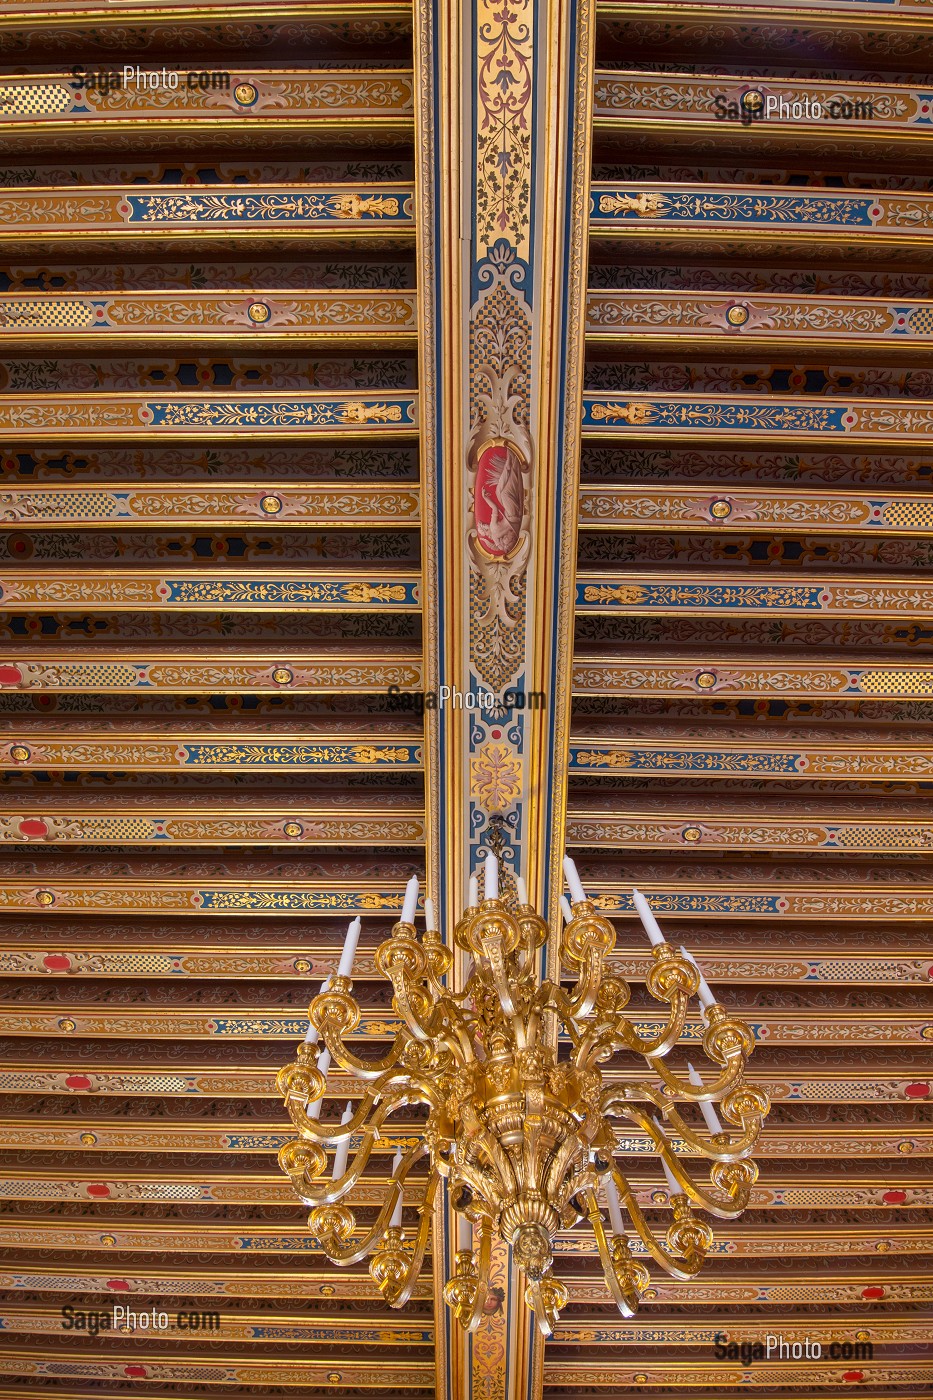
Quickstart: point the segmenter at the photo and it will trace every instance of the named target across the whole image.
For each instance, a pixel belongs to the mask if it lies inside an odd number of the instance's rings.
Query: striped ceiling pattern
[[[399,912],[404,880],[432,865],[432,771],[424,717],[394,698],[432,674],[422,531],[430,476],[419,298],[418,28],[458,8],[372,0],[9,1],[0,11],[0,967],[0,1396],[387,1397],[452,1400],[430,1267],[402,1313],[387,1308],[362,1265],[334,1270],[319,1251],[274,1155],[289,1136],[274,1077],[305,1032],[307,1001],[335,965],[347,919],[365,920],[356,972],[363,1040],[381,1052],[397,1022],[372,954]],[[570,1301],[523,1400],[738,1394],[912,1400],[930,1386],[927,1320],[933,1293],[933,943],[933,376],[933,190],[924,163],[933,127],[933,10],[921,0],[746,0],[743,4],[607,0],[580,7],[580,42],[593,44],[591,179],[566,844],[619,934],[613,967],[632,981],[634,1018],[651,1025],[647,947],[629,897],[634,882],[759,1039],[751,1068],[772,1099],[750,1211],[717,1240],[696,1284],[654,1273],[639,1317],[620,1320],[579,1231],[556,1241]],[[168,1314],[169,1330],[62,1329],[62,1306],[89,1313],[130,1306]],[[621,1145],[637,1199],[657,1223],[665,1218],[659,1167],[636,1132]],[[420,1131],[416,1110],[385,1135],[359,1195],[361,1220],[373,1217],[392,1153]],[[772,1334],[821,1346],[821,1357],[754,1358]],[[486,1374],[478,1400],[521,1400]],[[139,73],[182,74],[151,88]],[[541,25],[549,7],[520,0]]]

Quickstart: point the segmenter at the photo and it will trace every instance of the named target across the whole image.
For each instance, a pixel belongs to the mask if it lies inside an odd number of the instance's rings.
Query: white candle
[[[682,1188],[677,1182],[663,1157],[660,1157],[661,1165],[669,1190],[670,1194],[682,1193]],[[657,1118],[651,1120],[654,1126],[657,1130],[659,1137],[664,1138],[664,1130],[662,1125]]]
[[[325,1048],[319,1054],[317,1060],[317,1068],[324,1076],[326,1081],[327,1074],[331,1063],[331,1056],[329,1051]],[[321,1098],[316,1101],[307,1112],[307,1116],[312,1119],[318,1120],[320,1116],[324,1096],[326,1093],[326,1082],[325,1088]]]
[[[414,923],[416,913],[419,889],[419,882],[416,875],[412,875],[407,883],[402,912],[400,922],[410,925]]]
[[[711,1133],[715,1134],[722,1131],[721,1123],[712,1104],[707,1101],[702,1101],[698,1104],[707,1127]],[[688,1061],[688,1080],[695,1087],[703,1087],[703,1080],[693,1065]]]
[[[435,908],[433,900],[426,896],[424,901],[425,913],[425,928],[429,931],[437,931],[437,926]]]
[[[560,909],[565,922],[568,923],[573,919],[573,913],[569,902],[565,895],[560,897]]]
[[[712,992],[692,954],[687,951],[682,945],[680,950],[683,956],[690,962],[697,972],[699,977],[698,997],[704,1009],[716,1003],[716,997]]]
[[[661,1164],[670,1195],[679,1194],[683,1194],[683,1189],[670,1170],[665,1160],[661,1158]]]
[[[634,905],[652,946],[658,946],[666,941],[654,915],[646,899],[638,890],[633,888],[632,895]]]
[[[569,857],[565,855],[563,862],[563,868],[569,889],[572,903],[576,903],[586,900],[586,895],[581,883],[574,861]]]
[[[402,1227],[402,1216],[403,1202],[401,1192],[393,1212],[390,1224],[394,1227]],[[402,1158],[402,1152],[398,1148],[393,1159],[392,1170],[393,1179],[401,1166]]]
[[[475,908],[479,901],[479,891],[478,877],[474,875],[469,876],[468,893],[468,908]]]
[[[337,976],[349,978],[352,976],[352,970],[361,928],[361,922],[358,916],[349,924],[337,972]]]
[[[527,885],[525,879],[519,875],[516,876],[517,897],[520,905],[527,905],[528,899]]]
[[[498,900],[498,859],[492,852],[486,855],[484,870],[484,900]]]
[[[473,1231],[472,1222],[462,1212],[458,1216],[458,1251],[472,1251],[472,1239]]]
[[[336,1147],[332,1175],[332,1180],[337,1181],[343,1176],[346,1170],[350,1147],[349,1135],[345,1140],[338,1143]],[[345,1125],[352,1119],[354,1110],[352,1102],[348,1102],[341,1120],[341,1125]]]
[[[316,1026],[310,1025],[305,1037],[304,1043],[311,1046],[316,1045],[319,1039],[320,1033]],[[322,984],[318,994],[323,994],[329,989],[330,981],[329,976]]]
[[[617,1189],[611,1173],[606,1173],[604,1180],[604,1186],[609,1214],[612,1233],[621,1236],[625,1235],[624,1221],[622,1215]]]

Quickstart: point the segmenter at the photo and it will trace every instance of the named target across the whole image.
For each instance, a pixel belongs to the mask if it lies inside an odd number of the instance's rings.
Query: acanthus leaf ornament
[[[577,884],[575,900],[560,940],[565,985],[539,978],[536,955],[548,928],[530,904],[508,904],[487,884],[486,898],[463,911],[449,942],[473,958],[466,986],[457,994],[445,985],[452,950],[431,930],[419,940],[413,920],[399,921],[375,954],[376,967],[393,983],[393,1009],[403,1023],[387,1056],[361,1061],[344,1042],[361,1020],[349,977],[337,975],[311,1004],[309,1038],[278,1083],[299,1138],[280,1149],[279,1160],[300,1199],[312,1208],[310,1225],[331,1261],[346,1265],[371,1256],[370,1276],[391,1306],[400,1308],[412,1294],[423,1261],[435,1194],[446,1179],[452,1204],[470,1226],[473,1248],[460,1248],[443,1296],[465,1330],[477,1328],[488,1295],[490,1251],[495,1237],[508,1244],[526,1279],[526,1298],[544,1335],[550,1334],[569,1295],[553,1271],[557,1234],[588,1221],[609,1292],[624,1316],[633,1316],[651,1278],[632,1246],[678,1280],[696,1276],[714,1240],[697,1210],[731,1221],[744,1211],[758,1173],[750,1157],[769,1106],[766,1094],[743,1080],[753,1034],[714,999],[692,960],[655,934],[647,991],[668,1008],[667,1021],[646,1038],[623,1012],[631,994],[627,983],[605,966],[615,946],[615,929]],[[396,1159],[385,1200],[374,1222],[360,1225],[345,1202],[359,1182],[381,1132],[394,1113],[415,1103],[428,1109],[420,1140]],[[668,1181],[669,1228],[656,1236],[617,1160],[634,1128],[647,1136]],[[313,1060],[318,1035],[328,1064],[359,1079],[362,1099],[341,1123],[323,1123],[318,1115],[327,1080]],[[685,1031],[690,1001],[700,990],[704,1051],[714,1067],[703,1080],[668,1067],[665,1058]],[[721,1101],[725,1122],[716,1133],[700,1129],[679,1114],[678,1104],[706,1105]],[[647,1063],[643,1081],[620,1083],[612,1074],[617,1055],[633,1053]],[[353,1140],[357,1153],[341,1176],[323,1180],[329,1149]],[[401,1202],[407,1198],[421,1217],[413,1238],[406,1239]],[[697,1157],[710,1161],[709,1183],[695,1179]],[[598,1201],[605,1192],[613,1227],[608,1229]],[[556,1044],[548,1029],[555,1021],[560,1029]]]

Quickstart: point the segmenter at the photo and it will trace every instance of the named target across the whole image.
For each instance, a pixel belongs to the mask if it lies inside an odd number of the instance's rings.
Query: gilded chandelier
[[[455,1270],[444,1296],[465,1329],[477,1327],[487,1298],[490,1255],[495,1237],[508,1243],[527,1281],[526,1297],[545,1336],[550,1333],[569,1292],[553,1274],[554,1236],[588,1221],[610,1293],[623,1316],[633,1316],[650,1277],[633,1246],[679,1280],[696,1275],[713,1240],[709,1225],[694,1210],[733,1220],[745,1209],[758,1171],[750,1157],[769,1104],[764,1092],[744,1082],[745,1063],[754,1046],[751,1031],[718,1003],[689,954],[666,943],[645,899],[635,890],[636,907],[653,946],[647,991],[667,1008],[665,1026],[644,1038],[625,1014],[630,986],[604,968],[615,943],[615,929],[585,895],[572,862],[565,861],[573,908],[565,902],[559,954],[570,988],[540,978],[540,951],[548,939],[548,926],[527,901],[523,880],[517,880],[517,900],[499,898],[497,857],[487,858],[483,901],[472,878],[469,904],[453,931],[453,944],[471,958],[461,992],[449,989],[453,953],[435,930],[431,901],[425,900],[428,926],[420,940],[415,927],[418,880],[410,880],[401,919],[375,953],[376,968],[393,983],[393,1006],[403,1023],[388,1054],[379,1061],[362,1061],[344,1044],[361,1020],[350,977],[360,921],[351,924],[340,966],[309,1006],[309,1036],[277,1081],[298,1136],[278,1156],[300,1200],[312,1207],[308,1225],[333,1263],[349,1265],[371,1255],[370,1274],[392,1307],[406,1303],[421,1269],[439,1185],[445,1179],[460,1222]],[[345,1202],[361,1179],[378,1137],[394,1113],[415,1102],[429,1110],[418,1144],[396,1159],[384,1202],[372,1226],[360,1226]],[[620,1134],[632,1125],[648,1134],[666,1180],[670,1222],[663,1236],[649,1220],[616,1160]],[[716,1069],[706,1084],[690,1064],[686,1078],[668,1068],[664,1058],[682,1037],[692,996],[699,995],[703,1021],[702,1048]],[[336,1125],[319,1122],[331,1062],[362,1083],[362,1101]],[[612,1074],[632,1053],[644,1059],[644,1078],[620,1083]],[[402,1225],[402,1201],[419,1206],[420,1224],[409,1240]],[[706,1127],[701,1132],[678,1112],[679,1104],[698,1104]],[[692,1169],[699,1158],[710,1162],[708,1184],[699,1184]],[[428,1175],[411,1173],[422,1158],[428,1158]],[[362,1136],[350,1166],[350,1140]],[[721,1102],[725,1127],[712,1102]]]

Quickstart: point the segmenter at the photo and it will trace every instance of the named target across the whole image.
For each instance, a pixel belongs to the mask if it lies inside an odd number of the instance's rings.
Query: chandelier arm
[[[428,967],[427,955],[417,939],[414,926],[399,921],[393,928],[390,935],[377,949],[374,958],[375,966],[393,985],[393,1007],[403,1018],[413,1038],[425,1042],[430,1041],[436,1031],[437,1011],[437,999],[428,996],[419,984],[424,980]]]
[[[393,1286],[385,1290],[385,1296],[390,1306],[397,1309],[405,1306],[410,1299],[414,1286],[421,1272],[431,1225],[431,1207],[441,1179],[433,1172],[428,1180],[424,1196],[419,1207],[420,1219],[418,1229],[414,1240],[411,1260],[402,1282],[399,1287]]]
[[[733,1133],[727,1128],[719,1133],[703,1136],[685,1122],[676,1108],[668,1104],[663,1111],[668,1122],[684,1141],[698,1153],[712,1160],[724,1162],[734,1162],[750,1156],[757,1143],[762,1125],[760,1116],[753,1117],[750,1122],[743,1120]],[[635,1114],[631,1114],[633,1121],[637,1121]]]
[[[436,1037],[441,1003],[431,1004],[429,1019],[423,1021],[413,1005],[413,997],[423,1001],[427,1000],[425,993],[409,984],[409,980],[403,971],[393,969],[392,977],[393,993],[393,1008],[402,1016],[407,1030],[412,1037],[424,1043],[429,1043]]]
[[[590,1070],[600,1061],[609,1058],[617,1048],[614,1036],[614,1027],[606,1024],[597,1022],[582,1029],[572,1024],[572,1032],[568,1028],[573,1045],[573,1064],[579,1070]]]
[[[760,1121],[750,1129],[743,1127],[742,1135],[734,1142],[726,1131],[709,1136],[701,1136],[684,1120],[674,1107],[668,1104],[662,1110],[671,1127],[696,1154],[710,1160],[722,1162],[735,1162],[749,1156],[756,1143],[760,1129]],[[663,1145],[665,1140],[657,1135],[651,1115],[635,1106],[617,1108],[618,1114],[641,1128],[659,1145]]]
[[[451,994],[442,991],[441,998],[438,1004],[438,1013],[443,1013],[444,1029],[438,1033],[438,1037],[447,1048],[453,1057],[455,1062],[470,1063],[476,1060],[470,1029],[470,1022],[475,1018],[456,1002]]]
[[[607,949],[602,943],[589,942],[583,947],[579,973],[571,994],[564,993],[568,1015],[574,1022],[587,1018],[595,1007],[598,993],[603,980],[603,970]]]
[[[371,1091],[362,1098],[358,1109],[348,1125],[321,1125],[319,1121],[308,1114],[307,1105],[294,1101],[289,1101],[287,1107],[292,1123],[304,1140],[318,1143],[325,1147],[333,1145],[343,1137],[352,1135],[353,1131],[361,1131],[364,1123],[375,1102],[375,1094]]]
[[[670,998],[670,1009],[667,1023],[654,1037],[644,1038],[639,1035],[627,1017],[619,1014],[612,1017],[612,1035],[617,1044],[614,1048],[624,1047],[650,1059],[664,1057],[681,1037],[686,1020],[689,998],[683,990],[674,989]]]
[[[714,1195],[699,1186],[666,1143],[652,1132],[655,1143],[665,1149],[660,1153],[684,1192],[695,1205],[721,1219],[733,1219],[738,1217],[746,1207],[751,1186],[757,1177],[757,1167],[747,1160],[736,1163],[729,1159],[720,1162],[713,1157],[712,1173],[719,1171],[725,1184],[721,1195]],[[608,1119],[614,1112],[619,1116],[634,1120],[622,1097],[627,1090],[619,1088],[605,1091],[600,1100],[600,1110]],[[650,1086],[645,1085],[645,1089],[651,1098]],[[643,1086],[628,1086],[635,1089]],[[712,1155],[704,1152],[708,1158]]]
[[[476,1287],[471,1309],[466,1318],[460,1317],[461,1324],[469,1332],[475,1331],[482,1319],[484,1307],[489,1290],[489,1273],[491,1260],[492,1238],[492,1226],[488,1217],[484,1217],[481,1226],[479,1248],[474,1255],[476,1262]]]
[[[507,1193],[518,1193],[519,1183],[512,1159],[494,1135],[486,1131],[479,1116],[470,1108],[465,1108],[463,1118],[465,1128],[469,1128],[471,1121],[477,1130],[470,1137],[481,1139],[483,1149],[493,1166],[492,1174],[476,1166],[473,1159],[476,1154],[472,1153],[462,1162],[457,1162],[457,1172],[483,1200],[488,1200],[496,1191],[503,1190]]]
[[[388,1195],[374,1223],[360,1240],[352,1240],[345,1244],[336,1232],[327,1228],[334,1203],[322,1198],[319,1202],[305,1202],[318,1206],[312,1212],[310,1219],[311,1228],[317,1231],[322,1248],[333,1263],[343,1266],[359,1262],[369,1255],[385,1234],[397,1203],[403,1196],[404,1182],[411,1168],[426,1152],[424,1144],[418,1142],[399,1166],[398,1173],[390,1179]],[[423,1206],[436,1189],[438,1178],[432,1173],[428,1179]],[[347,1174],[350,1179],[347,1187],[339,1194],[344,1195],[357,1180],[358,1173],[355,1163],[353,1171]],[[427,1218],[429,1224],[429,1211],[421,1220]]]
[[[415,985],[407,967],[399,962],[389,968],[393,989],[393,1008],[401,1014],[412,1037],[424,1043],[442,1042],[456,1058],[474,1059],[472,1047],[461,1007],[457,1005],[452,995],[439,985],[430,973],[421,973],[422,986]],[[430,1017],[424,1017],[417,1008],[419,1002],[430,1009]]]
[[[340,1031],[325,1023],[322,1032],[322,1038],[335,1066],[364,1081],[373,1083],[397,1066],[404,1050],[409,1041],[403,1029],[398,1031],[391,1049],[381,1060],[361,1061],[346,1048]]]
[[[696,1132],[683,1118],[668,1096],[645,1082],[609,1088],[600,1097],[600,1113],[614,1112],[650,1132],[651,1128],[635,1106],[641,1100],[648,1100],[699,1154],[717,1161],[736,1162],[749,1156],[757,1143],[769,1105],[768,1096],[756,1085],[741,1085],[723,1100],[723,1107],[730,1124],[723,1132],[707,1138],[698,1136]],[[694,1091],[687,1100],[694,1103],[709,1100],[713,1096],[688,1083],[685,1087]],[[666,1083],[676,1088],[680,1082],[663,1072]],[[713,1151],[709,1146],[721,1137],[722,1141]],[[661,1073],[662,1065],[652,1066]],[[734,1135],[730,1136],[733,1122],[735,1126]]]
[[[652,1070],[677,1097],[685,1101],[696,1103],[717,1100],[733,1088],[740,1079],[745,1069],[746,1057],[739,1053],[729,1055],[721,1070],[719,1078],[706,1084],[701,1089],[675,1074],[660,1060],[651,1066]]]
[[[552,1335],[557,1318],[553,1316],[544,1295],[544,1279],[530,1279],[527,1284],[526,1291],[526,1300],[532,1309],[539,1332],[547,1339]]]
[[[688,1280],[696,1275],[704,1262],[705,1252],[696,1251],[690,1259],[678,1259],[657,1240],[625,1176],[614,1167],[610,1170],[621,1202],[626,1209],[638,1234],[651,1257],[673,1277],[682,1280]],[[664,1152],[665,1161],[668,1155]]]
[[[291,1184],[301,1202],[313,1208],[324,1207],[334,1205],[345,1196],[359,1180],[371,1156],[376,1134],[374,1130],[367,1134],[354,1155],[352,1168],[341,1178],[341,1187],[339,1191],[334,1189],[334,1184],[331,1180],[309,1179],[307,1172],[301,1173],[290,1173]],[[318,1174],[326,1164],[326,1154],[317,1169]]]
[[[495,933],[481,938],[482,955],[485,961],[484,971],[488,971],[489,979],[496,993],[504,1014],[512,1019],[513,1027],[516,1023],[517,1010],[509,987],[506,949],[501,936]],[[524,1045],[524,1028],[522,1028],[522,1038],[518,1043]]]
[[[306,1138],[330,1146],[356,1131],[361,1131],[369,1109],[378,1103],[372,1122],[373,1131],[377,1130],[391,1113],[409,1103],[423,1103],[434,1109],[440,1109],[442,1098],[433,1079],[403,1067],[386,1073],[366,1092],[357,1111],[349,1124],[322,1125],[319,1120],[305,1115]],[[299,1126],[298,1120],[293,1116],[293,1121]]]
[[[713,1163],[712,1174],[721,1164],[728,1175],[733,1164],[738,1167],[751,1166],[750,1174],[741,1173],[736,1177],[737,1187],[735,1194],[730,1194],[728,1190],[723,1190],[721,1195],[715,1195],[697,1184],[689,1172],[669,1146],[655,1138],[661,1148],[658,1154],[666,1164],[685,1195],[698,1207],[723,1219],[733,1219],[738,1217],[746,1207],[751,1184],[758,1175],[753,1163],[723,1164]],[[746,1188],[742,1194],[739,1190],[744,1184]]]
[[[626,1317],[634,1317],[638,1309],[641,1291],[647,1283],[647,1272],[641,1262],[633,1261],[643,1280],[642,1288],[638,1288],[638,1275],[635,1270],[620,1268],[613,1256],[603,1217],[598,1205],[596,1191],[590,1188],[584,1195],[588,1206],[587,1215],[595,1238],[606,1285],[621,1314]],[[624,1254],[629,1255],[628,1241],[623,1237],[615,1237],[623,1240],[625,1247]]]
[[[307,1104],[292,1101],[287,1105],[292,1122],[304,1139],[316,1142],[325,1147],[335,1146],[339,1142],[365,1130],[364,1126],[371,1110],[387,1088],[391,1088],[393,1079],[398,1076],[393,1076],[384,1084],[380,1084],[366,1091],[352,1117],[347,1123],[323,1124],[316,1118],[310,1116],[307,1111]],[[306,1102],[316,1102],[325,1096],[326,1082],[320,1093]],[[391,1111],[391,1106],[383,1111]]]
[[[567,1200],[578,1188],[574,1185],[575,1178],[565,1180],[569,1168],[573,1160],[580,1152],[580,1142],[576,1135],[568,1134],[560,1143],[548,1166],[544,1182],[544,1192],[548,1199],[559,1199],[561,1208]],[[560,1183],[564,1183],[562,1191]]]
[[[399,959],[394,962],[385,959],[393,986],[393,1001],[395,1009],[401,1014],[412,1037],[424,1043],[441,1042],[456,1059],[475,1059],[463,1007],[458,1004],[458,1000],[472,994],[469,986],[463,993],[456,995],[448,991],[436,978],[428,965],[426,970],[422,959],[418,974],[422,985],[416,985],[410,968]],[[424,1018],[417,1009],[418,1001],[430,1008],[430,1018]]]

